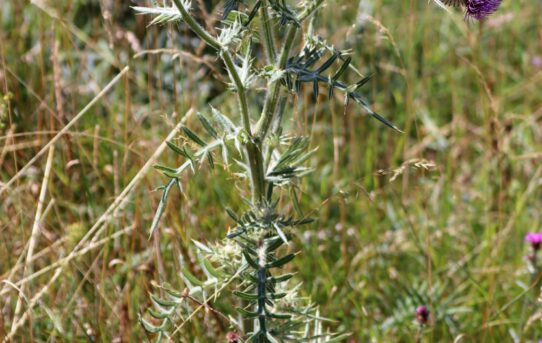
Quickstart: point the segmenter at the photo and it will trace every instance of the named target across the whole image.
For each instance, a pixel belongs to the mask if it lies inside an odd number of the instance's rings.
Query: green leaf
[[[200,287],[204,285],[204,283],[197,278],[192,274],[190,273],[186,267],[183,267],[181,271],[184,277],[192,284]]]
[[[333,78],[335,80],[339,79],[349,66],[352,60],[352,58],[351,57],[347,57],[343,64],[341,66],[334,75]]]
[[[215,164],[214,163],[214,159],[212,154],[210,153],[212,152],[209,152],[205,155],[207,155],[207,159],[209,164],[212,170],[213,169],[214,169]]]
[[[164,173],[164,175],[165,175],[171,178],[175,178],[179,175],[179,171],[176,169],[161,165],[157,164],[156,164],[152,166],[154,167],[154,168]]]
[[[229,208],[226,208],[226,211],[229,216],[236,222],[239,223],[239,219],[233,210]]]
[[[283,313],[274,313],[268,312],[267,315],[268,316],[275,319],[280,319],[282,320],[291,319],[292,315]]]
[[[289,245],[288,239],[287,238],[285,234],[279,226],[275,223],[274,222],[274,226],[277,232],[277,233],[282,240],[285,244]]]
[[[196,240],[192,239],[192,241],[197,248],[202,251],[211,254],[213,251],[211,249],[204,244]]]
[[[166,141],[167,146],[173,151],[178,154],[186,157],[184,150],[172,142],[168,141]]]
[[[216,269],[210,262],[209,260],[204,257],[201,257],[202,265],[202,266],[209,274],[218,279],[226,279],[228,276],[221,271]]]
[[[172,297],[175,298],[181,299],[182,297],[182,293],[174,289],[173,288],[169,283],[165,283],[160,287],[167,293]]]
[[[151,238],[154,232],[157,227],[159,222],[162,215],[165,210],[166,205],[170,190],[176,182],[176,181],[177,180],[172,178],[165,187],[164,187],[162,196],[157,209],[154,216],[150,229],[149,239]]]
[[[373,76],[372,74],[367,76],[366,77],[359,81],[355,84],[354,91],[356,91],[363,86],[370,80],[371,80]]]
[[[231,134],[235,133],[236,131],[236,126],[232,123],[230,119],[217,110],[211,106],[213,117],[226,133]]]
[[[195,133],[193,131],[186,127],[184,127],[182,128],[187,137],[189,138],[197,144],[203,147],[206,146],[206,143]]]
[[[274,236],[274,237],[267,239],[266,240],[267,246],[267,250],[270,252],[274,251],[280,247],[284,242],[281,237],[277,236]]]
[[[213,138],[218,139],[218,134],[209,121],[204,115],[198,112],[197,115],[198,118],[202,124],[202,125],[205,129]]]
[[[270,298],[274,300],[283,298],[288,294],[286,293],[270,293],[269,295],[269,299]]]
[[[176,300],[168,300],[160,298],[153,294],[151,294],[151,299],[159,305],[163,307],[174,307],[180,304],[181,303],[180,299]]]
[[[249,311],[241,308],[236,308],[236,311],[242,315],[243,317],[248,318],[253,318],[258,317],[258,313],[256,312]]]
[[[284,282],[290,279],[295,275],[291,273],[288,274],[285,274],[280,276],[276,276],[269,279],[270,283],[271,282],[279,283]]]
[[[251,294],[238,291],[234,291],[233,294],[240,298],[244,300],[253,301],[258,300],[258,295],[256,294]]]
[[[134,6],[133,9],[141,14],[148,14],[157,16],[148,25],[161,24],[169,22],[178,21],[182,20],[182,16],[178,9],[174,6],[170,7],[146,7]]]
[[[156,326],[152,324],[140,316],[139,320],[140,322],[143,326],[145,330],[151,333],[158,333],[167,329],[167,321],[163,321],[161,325],[160,326]]]
[[[296,212],[297,212],[299,216],[304,216],[299,203],[299,199],[294,187],[291,187],[290,189],[290,193],[293,203],[294,208]]]
[[[261,268],[260,267],[249,254],[245,251],[243,251],[243,254],[248,264],[253,268],[257,270]]]
[[[153,309],[152,308],[148,309],[149,314],[154,318],[157,319],[162,319],[169,318],[170,315],[174,312],[175,308],[173,307],[168,311],[157,311]]]
[[[296,254],[289,254],[285,256],[272,262],[267,264],[266,267],[269,268],[277,268],[282,266],[293,260],[295,258]]]

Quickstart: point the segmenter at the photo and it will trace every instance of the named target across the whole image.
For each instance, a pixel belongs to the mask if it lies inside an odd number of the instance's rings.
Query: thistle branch
[[[260,119],[259,120],[256,127],[256,137],[259,142],[263,142],[268,132],[270,126],[272,122],[277,105],[280,93],[280,80],[271,80],[268,85],[268,91]],[[295,25],[290,25],[277,66],[279,70],[283,70],[286,65],[290,51],[291,51],[298,29]]]

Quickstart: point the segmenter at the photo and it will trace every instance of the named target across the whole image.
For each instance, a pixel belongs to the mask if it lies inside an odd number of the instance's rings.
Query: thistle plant
[[[322,88],[326,89],[329,100],[335,92],[343,93],[345,106],[351,101],[359,105],[361,110],[389,127],[398,130],[392,123],[372,110],[359,91],[371,76],[360,76],[357,82],[350,84],[344,80],[348,71],[357,71],[352,65],[352,58],[347,51],[339,51],[314,35],[313,18],[324,4],[324,0],[306,0],[295,6],[284,0],[224,1],[223,17],[215,36],[200,25],[188,0],[158,3],[151,7],[134,7],[137,12],[153,16],[151,24],[178,23],[185,25],[211,49],[222,62],[229,80],[230,91],[237,97],[237,113],[225,113],[219,108],[203,108],[197,115],[200,128],[183,127],[184,144],[167,143],[172,151],[186,160],[178,167],[155,166],[170,180],[161,187],[162,196],[150,230],[152,234],[158,226],[167,201],[176,185],[181,190],[180,175],[206,165],[211,169],[220,164],[230,173],[246,180],[246,202],[243,214],[229,209],[224,210],[235,225],[224,239],[212,244],[193,241],[205,280],[193,275],[181,257],[181,275],[186,289],[180,292],[167,284],[159,285],[162,296],[151,295],[153,306],[141,320],[146,330],[155,333],[158,340],[175,336],[183,327],[176,324],[177,319],[189,320],[198,309],[207,308],[222,295],[230,294],[237,298],[237,319],[230,315],[220,314],[232,329],[227,339],[238,336],[241,341],[262,342],[333,342],[343,340],[347,334],[330,333],[324,329],[318,307],[301,295],[300,286],[293,283],[293,274],[282,270],[297,256],[291,243],[297,229],[314,221],[301,213],[295,193],[300,179],[312,170],[305,165],[316,150],[310,147],[309,138],[292,135],[284,124],[288,97],[294,96],[307,84],[316,102]],[[279,201],[289,197],[292,206],[280,206]],[[265,97],[258,101],[260,88],[266,89]],[[296,214],[282,212],[287,208],[296,208]],[[259,109],[256,103],[264,103]]]

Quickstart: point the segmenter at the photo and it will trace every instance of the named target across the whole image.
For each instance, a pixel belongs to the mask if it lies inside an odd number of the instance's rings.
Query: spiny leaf
[[[282,266],[293,260],[295,258],[296,254],[289,254],[285,256],[267,264],[266,267],[267,268],[277,268]]]
[[[228,276],[221,271],[217,269],[211,264],[209,260],[204,257],[201,258],[203,264],[202,266],[209,274],[218,279],[226,279]]]
[[[275,223],[274,222],[274,226],[277,232],[277,233],[284,243],[289,244],[288,240],[285,234],[279,226]]]
[[[153,294],[151,294],[151,299],[159,305],[163,307],[174,307],[180,304],[180,299],[175,300],[171,300],[163,299],[158,297]]]
[[[236,222],[239,223],[239,219],[233,210],[229,208],[226,208],[226,211],[229,216]]]
[[[364,85],[371,79],[372,79],[373,75],[374,74],[371,74],[358,81],[355,85],[354,91],[356,91]]]
[[[243,317],[248,318],[253,318],[258,317],[258,313],[256,312],[249,311],[241,308],[236,308],[236,311],[242,315]]]
[[[158,207],[153,218],[153,220],[150,228],[149,239],[153,236],[152,235],[157,227],[159,222],[162,215],[165,210],[166,205],[170,190],[176,182],[176,179],[172,178],[164,188],[163,191]]]
[[[167,311],[161,312],[159,312],[151,308],[148,311],[148,312],[153,318],[158,319],[163,319],[167,318],[171,315],[174,310],[174,308],[172,308],[172,312],[171,313],[165,312]]]
[[[170,7],[146,7],[136,6],[132,7],[135,11],[141,14],[155,15],[156,16],[149,25],[161,24],[169,22],[178,21],[182,20],[182,16],[178,9],[174,6]]]
[[[180,147],[171,142],[167,141],[166,142],[166,143],[171,150],[180,155],[186,158],[192,162],[190,163],[194,163],[194,157],[190,152],[189,150],[184,147]]]
[[[294,275],[295,274],[290,273],[289,274],[285,274],[280,276],[275,276],[269,279],[269,281],[276,283],[279,283],[284,282],[291,279]]]
[[[165,166],[158,164],[153,165],[154,168],[160,171],[165,175],[171,178],[176,178],[178,175],[178,170],[176,169]]]
[[[197,115],[198,118],[202,124],[202,125],[209,134],[210,135],[214,138],[217,139],[218,137],[218,135],[216,131],[212,126],[208,119],[202,114],[198,112]]]
[[[286,293],[273,293],[269,294],[269,297],[274,300],[280,299],[285,297],[288,294]]]
[[[196,247],[202,251],[203,251],[210,254],[213,252],[211,249],[204,244],[196,240],[192,239],[192,241]]]
[[[186,127],[184,127],[182,128],[184,132],[188,137],[189,138],[197,144],[203,147],[206,146],[206,143],[198,136],[193,131]]]
[[[215,164],[214,163],[214,158],[211,152],[209,152],[206,154],[208,162],[212,170],[213,169],[214,169]]]
[[[212,111],[213,117],[216,121],[222,128],[225,131],[229,134],[232,134],[236,132],[236,128],[235,126],[228,117],[224,115],[213,107],[211,107]]]
[[[283,313],[274,313],[268,312],[267,315],[272,318],[277,319],[285,320],[287,319],[291,319],[292,315]]]
[[[184,277],[192,284],[198,286],[202,286],[205,284],[192,274],[188,270],[186,267],[182,267],[182,269],[181,271]]]
[[[348,68],[352,60],[353,59],[349,56],[343,63],[339,69],[336,72],[333,77],[333,79],[338,80],[344,73]]]
[[[258,295],[256,294],[250,294],[238,291],[234,291],[233,294],[240,298],[244,300],[253,301],[254,301],[258,299]]]
[[[275,236],[266,240],[267,246],[267,251],[272,252],[279,248],[285,241],[279,236]]]
[[[156,326],[152,324],[146,320],[144,318],[140,317],[139,320],[145,329],[147,331],[151,333],[158,333],[166,330],[168,326],[167,321],[163,321],[161,325],[160,326]]]
[[[230,12],[234,10],[238,10],[240,2],[242,2],[239,0],[225,0],[224,3],[224,8],[223,19],[227,18]]]
[[[247,252],[243,250],[243,255],[245,258],[247,262],[251,267],[255,269],[259,269],[260,267],[254,260]]]

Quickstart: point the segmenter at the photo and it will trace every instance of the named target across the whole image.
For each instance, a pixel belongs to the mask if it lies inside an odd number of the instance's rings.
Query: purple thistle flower
[[[442,0],[445,5],[457,7],[461,5],[465,6],[466,10],[465,14],[466,18],[473,18],[477,20],[481,20],[485,18],[496,11],[501,4],[502,0]]]
[[[238,343],[240,339],[238,334],[235,332],[231,331],[226,334],[226,339],[228,343]]]
[[[534,251],[538,251],[540,248],[542,244],[542,232],[536,233],[530,232],[532,233],[528,233],[525,237],[525,241],[530,242]]]
[[[429,312],[428,308],[424,305],[421,305],[417,307],[416,312],[416,318],[420,324],[424,325],[427,324],[427,323],[429,319]]]
[[[488,16],[496,11],[501,4],[502,0],[468,0],[466,3],[466,18],[474,18],[478,20],[481,20]]]

